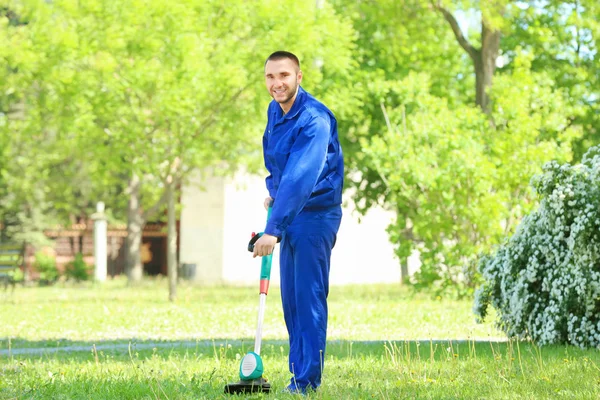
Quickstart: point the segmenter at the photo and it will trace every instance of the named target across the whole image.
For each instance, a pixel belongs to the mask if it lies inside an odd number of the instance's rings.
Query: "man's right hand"
[[[253,258],[265,256],[272,254],[275,246],[278,241],[277,237],[268,234],[264,234],[255,242],[254,247]]]
[[[271,204],[271,202],[274,200],[270,197],[266,197],[268,198],[265,198],[264,202],[264,206],[265,210],[269,210],[268,209]]]

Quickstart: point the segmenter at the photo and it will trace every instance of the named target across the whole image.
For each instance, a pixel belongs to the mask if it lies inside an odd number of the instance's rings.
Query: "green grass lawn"
[[[14,294],[0,293],[0,399],[214,399],[231,397],[222,393],[224,385],[237,379],[240,358],[253,347],[258,301],[257,288],[180,286],[177,303],[172,304],[167,301],[166,281],[160,279],[135,288],[126,288],[123,281],[110,282],[101,287],[17,288]],[[527,342],[497,342],[501,336],[490,324],[476,325],[469,301],[432,299],[426,295],[411,296],[410,292],[394,285],[331,287],[330,296],[329,343],[326,356],[323,387],[308,397],[318,399],[397,399],[401,398],[448,399],[551,399],[558,398],[591,399],[600,398],[600,353],[596,350],[583,350],[566,346],[539,347]],[[286,335],[278,289],[273,287],[268,297],[262,353],[267,377],[272,384],[274,393],[247,398],[283,399],[295,397],[278,393],[288,381]]]

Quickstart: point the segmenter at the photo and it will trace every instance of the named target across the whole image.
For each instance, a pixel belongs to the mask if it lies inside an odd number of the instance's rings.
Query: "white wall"
[[[265,227],[267,213],[263,205],[264,200],[268,195],[263,178],[240,172],[232,179],[227,180],[224,185],[225,201],[224,229],[225,237],[225,245],[223,249],[223,280],[229,283],[251,284],[255,283],[258,288],[261,264],[260,258],[253,259],[251,253],[247,251],[247,244],[251,237],[252,232],[261,232]],[[271,275],[271,280],[273,284],[279,283],[278,245],[274,254]]]
[[[223,281],[223,260],[224,234],[223,217],[225,212],[224,199],[224,180],[219,177],[208,177],[201,179],[199,173],[195,180],[202,183],[203,187],[196,184],[188,184],[182,189],[181,200],[182,207],[180,219],[180,241],[179,264],[189,263],[196,264],[196,281],[206,283],[218,283]]]
[[[385,283],[400,282],[400,265],[394,254],[392,246],[388,239],[386,229],[394,215],[380,208],[372,209],[358,223],[358,217],[349,201],[344,201],[344,213],[338,236],[337,242],[332,254],[330,280],[332,284],[371,283]]]

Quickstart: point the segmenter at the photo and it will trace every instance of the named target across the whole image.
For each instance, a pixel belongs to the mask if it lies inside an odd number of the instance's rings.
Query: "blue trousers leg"
[[[283,236],[280,248],[280,262],[281,292],[284,316],[289,336],[290,347],[289,364],[290,371],[293,375],[292,385],[302,390],[311,387],[315,388],[320,385],[325,355],[328,310],[327,305],[331,251],[334,245],[341,220],[341,207],[336,207],[325,211],[303,211],[296,217]]]

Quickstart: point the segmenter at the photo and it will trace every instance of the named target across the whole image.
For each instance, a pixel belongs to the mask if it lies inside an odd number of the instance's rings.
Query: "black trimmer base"
[[[239,382],[227,384],[224,389],[224,392],[229,394],[244,393],[260,392],[269,393],[271,386],[263,377],[257,379],[248,381],[240,380]]]

